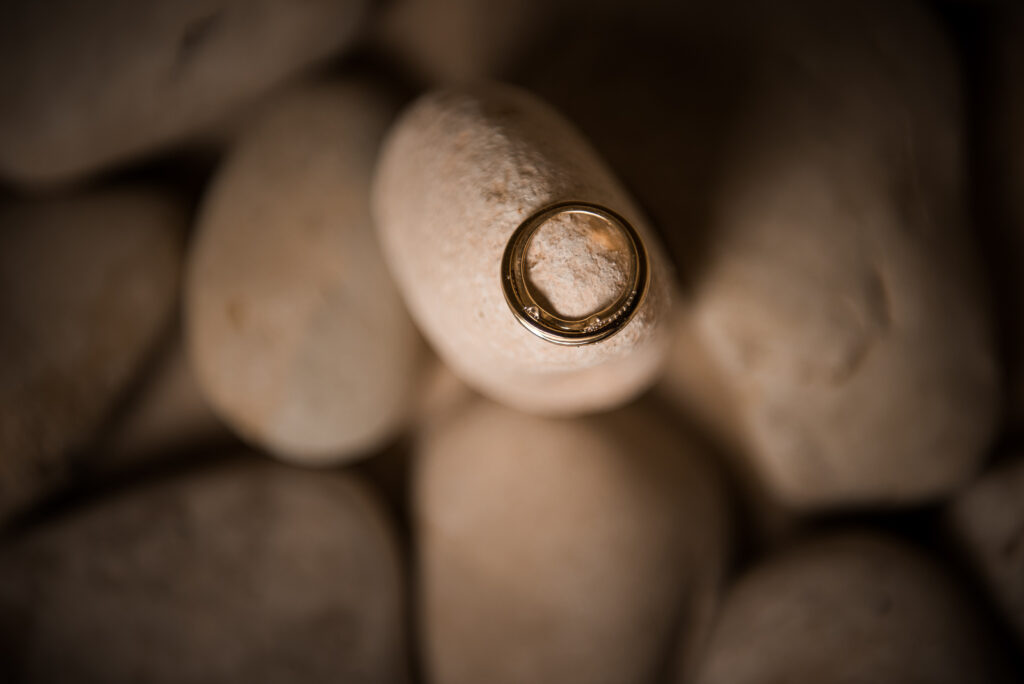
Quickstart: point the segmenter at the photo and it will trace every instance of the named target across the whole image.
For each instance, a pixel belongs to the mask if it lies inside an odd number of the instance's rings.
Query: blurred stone
[[[263,91],[328,57],[354,41],[368,3],[364,0],[159,0],[155,2],[55,0],[44,3],[17,1],[0,4],[0,175],[24,184],[66,182],[132,159],[193,134],[258,98]]]
[[[113,189],[86,194],[0,205],[0,395],[0,519],[22,508],[63,481],[73,452],[88,442],[152,350],[171,317],[176,301],[181,257],[180,242],[187,218],[181,204],[157,192],[134,189]]]
[[[205,198],[190,259],[185,315],[189,351],[200,386],[217,413],[245,438],[282,458],[309,464],[326,464],[352,460],[382,446],[406,425],[421,365],[421,342],[381,258],[370,216],[369,189],[379,142],[394,112],[394,104],[382,94],[361,83],[308,86],[287,95],[245,134],[218,174]]]
[[[950,505],[950,520],[952,531],[986,584],[1000,610],[1015,629],[1020,640],[1024,645],[1024,459],[1018,458],[999,466],[987,473],[957,496]]]
[[[932,17],[917,3],[852,2],[798,2],[698,3],[679,23],[675,41],[622,26],[627,61],[593,36],[538,68],[537,86],[580,122],[665,232],[679,267],[689,325],[680,326],[679,355],[697,348],[713,367],[693,375],[692,357],[672,364],[683,397],[727,443],[742,445],[752,467],[783,501],[801,507],[910,503],[946,494],[972,475],[993,436],[998,410],[997,364],[991,317],[966,219],[962,103],[955,57]]]
[[[869,533],[845,533],[809,542],[766,560],[739,579],[726,598],[697,677],[698,684],[772,684],[778,682],[813,682],[824,684],[959,684],[963,682],[1010,682],[1002,657],[991,644],[991,634],[970,602],[933,562],[901,544]]]
[[[426,432],[415,466],[413,518],[419,556],[420,628],[427,679],[438,684],[526,682],[584,683],[649,681],[667,666],[672,644],[684,640],[683,662],[692,661],[710,626],[729,547],[728,515],[722,484],[704,456],[643,405],[583,419],[547,419],[532,417],[480,400]]]
[[[805,14],[775,12],[750,103],[723,161],[706,264],[694,289],[693,312],[698,334],[739,399],[755,465],[776,492],[791,503],[806,506],[912,502],[944,495],[971,476],[986,453],[998,413],[998,379],[989,303],[980,282],[964,206],[961,96],[953,54],[931,17],[916,5],[861,2],[822,6]]]
[[[5,682],[249,682],[341,682],[390,684],[405,681],[407,664],[400,563],[391,528],[372,492],[351,476],[306,472],[257,461],[223,466],[130,491],[45,523],[3,547],[0,557],[0,674]]]

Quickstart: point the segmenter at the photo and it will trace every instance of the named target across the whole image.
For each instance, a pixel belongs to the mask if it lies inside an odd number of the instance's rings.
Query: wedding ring
[[[642,240],[633,227],[620,215],[602,206],[586,202],[570,201],[557,203],[541,209],[525,220],[510,237],[505,249],[501,266],[501,280],[506,301],[516,319],[532,333],[550,342],[563,345],[582,345],[597,342],[615,334],[626,326],[638,309],[646,294],[650,278],[647,252]],[[611,304],[582,318],[572,319],[562,317],[545,309],[531,290],[527,276],[527,254],[532,241],[540,227],[557,216],[568,213],[586,215],[603,221],[621,233],[629,250],[629,267],[625,288]]]

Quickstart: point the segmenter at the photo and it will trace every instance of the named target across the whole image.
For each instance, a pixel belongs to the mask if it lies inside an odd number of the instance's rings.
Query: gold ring
[[[541,209],[525,220],[510,237],[504,252],[501,269],[503,292],[509,307],[518,321],[531,332],[548,341],[563,345],[582,345],[600,341],[616,333],[626,326],[638,309],[646,294],[650,279],[647,251],[640,237],[628,221],[613,211],[592,203],[572,201],[557,203]],[[626,286],[618,298],[604,309],[578,319],[565,319],[546,310],[531,291],[526,276],[526,254],[537,231],[544,223],[563,213],[585,214],[602,220],[620,231],[626,239],[630,250],[629,273]]]

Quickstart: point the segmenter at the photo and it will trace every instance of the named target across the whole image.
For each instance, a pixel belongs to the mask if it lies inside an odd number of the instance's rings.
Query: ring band
[[[556,203],[541,209],[525,220],[510,237],[502,258],[501,276],[504,295],[510,309],[518,321],[531,332],[548,341],[563,345],[582,345],[597,342],[615,334],[626,326],[638,309],[646,294],[650,279],[647,251],[640,237],[628,221],[613,211],[592,203],[572,201]],[[618,298],[608,306],[583,318],[565,319],[544,309],[531,291],[526,276],[526,256],[537,230],[550,219],[565,213],[584,214],[598,218],[621,231],[630,249],[629,272],[626,286]]]

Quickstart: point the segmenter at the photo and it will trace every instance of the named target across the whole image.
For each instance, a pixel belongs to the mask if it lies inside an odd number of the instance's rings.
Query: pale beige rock
[[[181,258],[180,242],[187,218],[180,202],[154,191],[135,189],[113,189],[72,196],[0,205],[0,381],[0,519],[27,504],[62,481],[70,465],[69,457],[90,439],[153,348],[171,317],[176,302]]]
[[[374,189],[374,209],[387,260],[421,330],[447,364],[471,386],[490,397],[526,411],[546,413],[577,413],[617,406],[649,386],[663,363],[669,342],[670,271],[660,246],[631,200],[598,157],[567,121],[525,91],[495,84],[464,90],[439,91],[423,97],[404,114],[388,137],[377,172]],[[652,277],[648,295],[635,317],[622,331],[598,343],[573,347],[557,345],[537,337],[516,322],[503,296],[500,275],[501,259],[509,237],[522,221],[541,207],[563,199],[601,203],[625,216],[638,229],[650,252]],[[540,230],[527,258],[533,287],[545,295],[552,309],[569,315],[589,308],[588,314],[619,293],[624,278],[620,253],[587,236],[583,226],[569,226]]]
[[[968,598],[960,594],[957,585],[927,558],[897,542],[870,533],[847,533],[821,538],[764,561],[741,578],[726,597],[696,681],[700,684],[773,684],[779,682],[816,682],[822,684],[955,684],[966,682],[1010,682],[1002,655],[993,649],[990,633]]]
[[[219,173],[204,202],[188,274],[186,312],[188,346],[199,382],[214,409],[243,437],[281,457],[309,464],[336,463],[364,455],[395,435],[405,425],[419,369],[421,342],[380,257],[369,209],[370,178],[380,140],[393,112],[391,101],[368,86],[352,83],[305,88],[287,96],[245,136]]]
[[[0,658],[0,674],[5,681],[58,682],[341,682],[393,684],[405,681],[407,668],[401,571],[393,531],[372,491],[352,476],[308,472],[257,461],[223,466],[127,492],[38,527],[3,548],[0,557],[0,631],[5,647]]]
[[[1001,465],[987,473],[957,496],[950,505],[949,516],[951,530],[988,587],[998,607],[1015,629],[1020,640],[1024,644],[1024,459],[1019,458]]]
[[[673,642],[686,642],[684,662],[691,662],[709,627],[728,551],[728,526],[722,484],[703,455],[644,405],[587,418],[555,419],[530,416],[481,400],[426,432],[415,464],[413,517],[419,555],[420,633],[426,676],[437,684],[527,682],[598,683],[650,681],[667,664]]]
[[[67,181],[133,158],[191,134],[241,108],[280,81],[324,59],[354,40],[367,4],[366,0],[179,0],[98,2],[59,0],[45,3],[23,2],[4,3],[0,9],[0,175],[29,184]]]
[[[703,259],[689,302],[695,335],[734,397],[752,463],[780,497],[799,507],[912,502],[943,495],[971,476],[992,436],[998,405],[998,384],[989,305],[980,285],[964,207],[961,94],[951,50],[925,10],[911,3],[851,2],[839,4],[802,3],[751,5],[751,25],[737,35],[753,37],[757,68],[727,145],[721,149]]]

